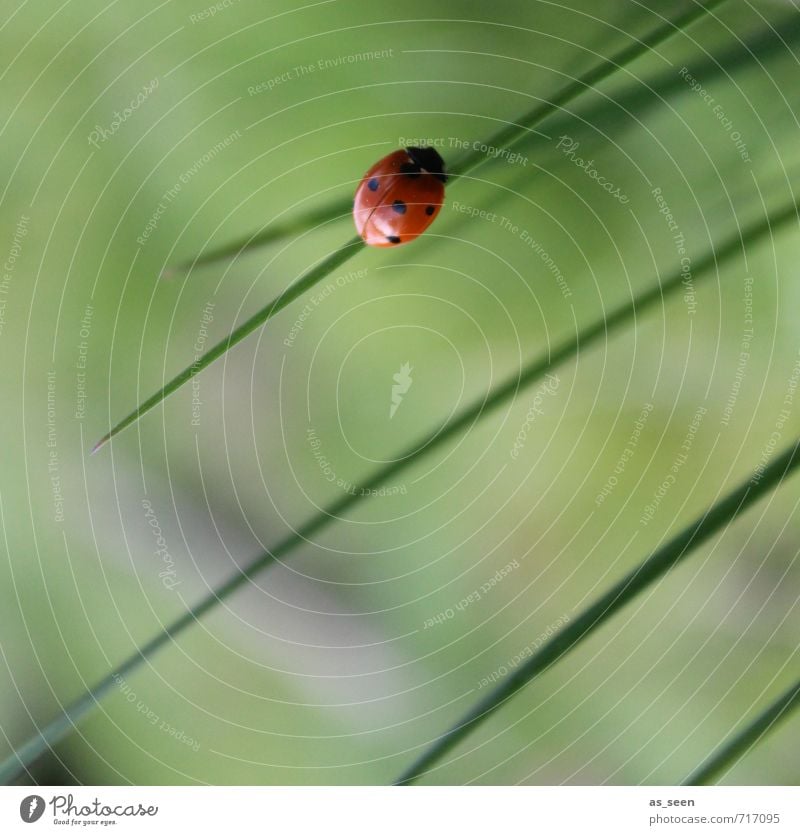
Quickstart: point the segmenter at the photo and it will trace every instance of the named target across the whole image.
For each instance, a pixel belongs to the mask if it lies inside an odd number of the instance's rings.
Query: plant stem
[[[290,550],[357,502],[360,497],[348,494],[269,551],[262,554],[248,567],[188,611],[133,654],[114,671],[64,709],[62,713],[32,737],[0,765],[0,782],[5,783],[13,779],[40,755],[66,736],[77,721],[91,712],[100,699],[116,689],[118,678],[140,667],[148,658],[279,556]],[[466,410],[422,447],[415,445],[407,454],[381,470],[365,483],[366,488],[378,486],[418,458],[420,448],[428,451],[442,444],[509,398],[556,363],[565,360],[581,347],[616,328],[638,309],[652,304],[666,293],[681,286],[680,274],[620,308],[606,320],[595,324],[542,359],[536,360],[485,398]],[[271,303],[254,315],[120,422],[93,448],[93,452],[160,402],[324,277],[347,261],[364,243],[355,237],[307,272]],[[562,107],[582,92],[690,24],[726,0],[712,0],[704,7],[698,7],[675,21],[658,28],[648,37],[623,50],[606,64],[591,71],[565,89],[550,102],[538,106],[519,122],[498,132],[489,142],[497,146],[506,141],[509,147],[522,139],[535,124]],[[738,237],[697,266],[695,280],[705,270],[738,252]],[[478,153],[465,156],[457,167],[457,173],[464,174],[486,161],[487,157]],[[770,230],[769,219],[751,232],[751,238]],[[785,219],[794,216],[793,204]]]
[[[198,255],[194,258],[172,266],[164,273],[184,272],[232,258],[253,249],[297,233],[300,233],[343,217],[352,215],[352,196],[345,199],[337,198],[324,206],[315,208],[282,222],[270,225],[258,232]]]
[[[200,254],[196,257],[172,266],[164,273],[184,272],[234,257],[266,244],[349,215],[352,207],[352,197],[334,198],[321,207],[301,214],[289,220],[273,225],[249,236]],[[753,53],[767,52],[793,44],[800,35],[797,15],[793,14],[761,30],[746,41],[736,41],[721,54],[714,57],[703,56],[689,64],[690,75],[703,78],[706,84],[747,60],[753,60]],[[636,109],[638,117],[648,109],[660,104],[670,92],[687,88],[685,80],[673,68],[665,71],[653,82],[644,88],[620,93],[617,102],[622,111]],[[465,173],[480,163],[480,154],[476,153],[454,165],[449,174]],[[561,108],[580,93],[591,82],[585,77],[573,85],[574,93],[568,96],[566,88],[562,93]],[[571,113],[550,108],[539,122],[552,116],[562,125],[571,121]],[[592,125],[607,108],[607,102],[602,102],[585,115],[584,121]],[[539,104],[534,110],[520,119],[517,125],[527,124],[527,120],[534,120],[541,108]],[[532,121],[530,126],[519,134],[519,142],[523,143],[531,137],[530,128],[538,122]],[[620,53],[615,62],[608,64],[612,71],[624,65],[624,57]],[[676,29],[687,24],[677,20],[670,25]],[[468,164],[471,158],[474,164],[469,168],[464,167],[465,160]],[[704,12],[692,13],[692,20]],[[499,140],[496,135],[491,142],[496,145]]]
[[[784,451],[763,470],[760,477],[752,476],[701,515],[625,576],[553,637],[538,651],[485,696],[464,716],[438,739],[401,775],[396,784],[406,784],[414,782],[528,683],[536,678],[581,642],[590,636],[638,595],[689,556],[696,547],[731,523],[745,510],[779,484],[800,465],[800,438]]]
[[[613,57],[569,84],[551,100],[543,102],[529,111],[516,123],[512,123],[495,133],[486,144],[495,147],[512,148],[546,117],[560,109],[586,90],[591,88],[678,32],[684,29],[727,0],[711,0],[704,6],[697,6],[682,16],[655,29],[651,34],[623,49]],[[226,339],[219,343],[178,375],[111,429],[90,451],[94,454],[108,441],[151,409],[253,331],[351,257],[363,243],[360,238],[354,238],[287,288],[282,295],[255,314]],[[449,170],[457,178],[489,161],[490,157],[478,150],[471,150]]]
[[[728,0],[710,0],[704,6],[696,5],[685,14],[656,28],[653,32],[620,51],[613,57],[600,64],[569,84],[551,99],[543,102],[532,109],[519,120],[500,129],[488,139],[485,145],[495,148],[511,149],[523,139],[537,125],[551,114],[559,111],[585,91],[595,87],[618,70],[623,68],[666,40],[672,35],[685,29]],[[448,172],[455,176],[467,174],[486,161],[487,155],[481,150],[471,150],[449,168]]]
[[[163,401],[176,390],[292,302],[348,260],[365,245],[362,239],[356,236],[313,267],[269,304],[254,314],[224,339],[207,351],[190,366],[186,368],[119,422],[102,438],[92,447],[91,454],[95,453],[113,437]]]
[[[702,785],[711,782],[717,775],[731,767],[780,722],[788,718],[792,711],[800,708],[800,679],[769,705],[738,733],[729,739],[684,781],[682,785]]]
[[[620,306],[604,319],[599,319],[549,353],[533,361],[496,388],[484,398],[475,402],[441,430],[411,447],[393,462],[379,470],[364,484],[364,493],[380,486],[428,453],[442,446],[463,430],[467,429],[483,416],[516,395],[521,388],[531,384],[554,366],[574,357],[603,336],[608,336],[635,317],[682,288],[683,274],[679,271],[659,284]],[[347,493],[269,551],[256,558],[253,563],[174,622],[117,668],[117,675],[133,671],[159,649],[280,556],[292,550],[360,501],[361,496]],[[0,783],[7,782],[36,757],[67,735],[73,723],[89,713],[103,696],[114,690],[116,682],[113,672],[65,709],[64,713],[46,726],[0,766]],[[792,203],[764,219],[731,236],[720,249],[696,263],[694,274],[696,285],[738,254],[744,246],[755,243],[792,219],[797,220],[797,207]]]

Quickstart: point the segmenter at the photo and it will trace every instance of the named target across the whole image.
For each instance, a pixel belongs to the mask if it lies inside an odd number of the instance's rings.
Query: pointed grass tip
[[[93,455],[97,452],[110,440],[111,434],[109,433],[102,437],[98,442],[94,444],[90,451],[90,455]]]

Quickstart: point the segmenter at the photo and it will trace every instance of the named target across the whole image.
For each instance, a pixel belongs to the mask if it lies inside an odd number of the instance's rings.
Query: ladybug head
[[[409,155],[418,166],[427,172],[435,176],[443,182],[447,182],[447,176],[444,171],[445,167],[444,161],[435,149],[431,147],[407,147],[406,150]]]

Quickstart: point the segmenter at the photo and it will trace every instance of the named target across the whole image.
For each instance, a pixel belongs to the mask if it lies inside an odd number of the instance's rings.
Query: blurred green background
[[[580,99],[525,140],[516,163],[498,157],[448,189],[447,206],[427,235],[405,248],[363,251],[321,286],[325,298],[298,301],[95,457],[86,452],[108,427],[194,359],[198,335],[215,342],[354,232],[347,215],[224,264],[159,278],[171,263],[351,194],[364,169],[406,139],[440,139],[451,162],[458,144],[480,141],[601,60],[693,4],[494,2],[222,3],[100,1],[19,4],[3,0],[0,90],[2,129],[2,397],[0,758],[214,586],[343,492],[334,478],[355,486],[523,364],[681,266],[675,240],[652,190],[660,187],[693,263],[749,222],[790,201],[800,162],[796,100],[800,27],[791,3],[733,2]],[[227,601],[125,681],[28,779],[63,783],[388,783],[485,691],[480,684],[595,597],[671,533],[752,471],[778,431],[778,449],[800,433],[800,408],[789,402],[799,350],[796,224],[789,224],[704,280],[556,370],[558,383],[526,424],[539,383],[410,470]],[[676,783],[742,722],[796,678],[800,627],[796,478],[742,517],[484,724],[424,783]],[[797,783],[797,716],[725,776],[728,783]],[[690,450],[650,520],[642,516],[691,435]],[[410,363],[413,383],[390,419],[393,376]],[[579,157],[620,190],[617,199],[574,162]],[[707,93],[706,99],[679,74],[686,65]],[[498,216],[470,217],[452,202]]]

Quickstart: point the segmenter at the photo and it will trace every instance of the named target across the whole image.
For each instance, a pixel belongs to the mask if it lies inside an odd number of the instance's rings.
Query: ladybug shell
[[[441,158],[433,149],[418,149],[410,148],[395,151],[380,160],[366,172],[355,193],[353,216],[357,231],[369,246],[385,247],[408,243],[423,233],[435,219],[444,201],[444,183],[446,179]]]

